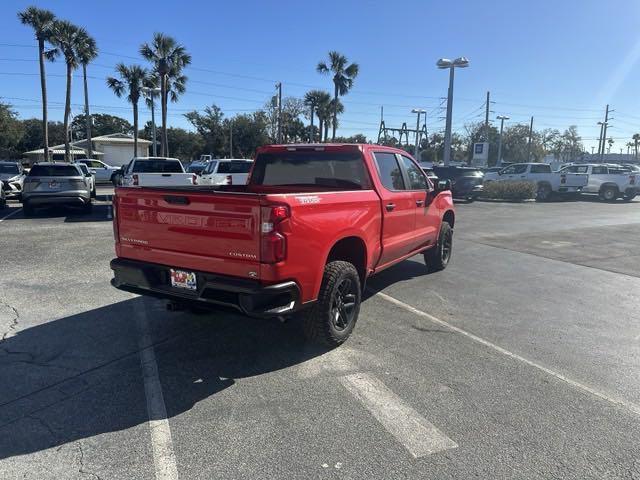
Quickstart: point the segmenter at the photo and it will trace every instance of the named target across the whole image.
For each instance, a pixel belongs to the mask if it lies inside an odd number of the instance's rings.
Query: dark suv
[[[446,166],[434,166],[433,171],[439,180],[451,180],[451,188],[453,198],[461,198],[469,201],[473,201],[480,195],[483,190],[483,174],[479,169],[468,167]]]

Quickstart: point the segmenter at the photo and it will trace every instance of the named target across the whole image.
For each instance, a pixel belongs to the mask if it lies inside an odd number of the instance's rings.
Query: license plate
[[[185,289],[190,290],[197,290],[197,281],[195,272],[174,269],[170,269],[171,286],[173,287]]]

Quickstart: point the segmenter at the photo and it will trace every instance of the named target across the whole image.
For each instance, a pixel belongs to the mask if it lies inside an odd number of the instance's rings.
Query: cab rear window
[[[134,164],[132,173],[183,173],[184,171],[180,162],[179,161],[157,160],[136,160]]]
[[[223,174],[245,173],[249,173],[251,168],[252,162],[236,161],[232,161],[230,162],[220,162],[217,173]]]

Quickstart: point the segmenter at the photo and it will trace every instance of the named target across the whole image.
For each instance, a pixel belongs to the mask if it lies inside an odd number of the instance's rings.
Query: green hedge
[[[515,200],[535,199],[537,192],[537,186],[535,182],[525,181],[490,181],[484,183],[482,197],[492,199]]]

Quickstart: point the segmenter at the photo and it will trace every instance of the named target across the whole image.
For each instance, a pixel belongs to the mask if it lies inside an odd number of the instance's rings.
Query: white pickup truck
[[[614,201],[618,198],[622,197],[625,201],[631,201],[639,193],[640,187],[640,173],[634,171],[626,167],[616,165],[600,164],[575,164],[562,167],[560,171],[570,173],[581,173],[589,175],[588,185],[582,191],[582,193],[591,194],[598,194],[601,199],[605,201]]]
[[[123,186],[181,186],[194,184],[195,174],[186,173],[180,160],[174,158],[158,157],[136,157],[131,160],[124,172],[122,183]]]
[[[520,163],[510,165],[497,172],[489,172],[485,173],[484,182],[485,184],[492,181],[524,181],[535,182],[538,186],[536,199],[542,201],[548,200],[553,193],[566,194],[571,194],[580,193],[584,187],[588,185],[588,175],[583,173],[553,172],[550,164],[540,163]]]

